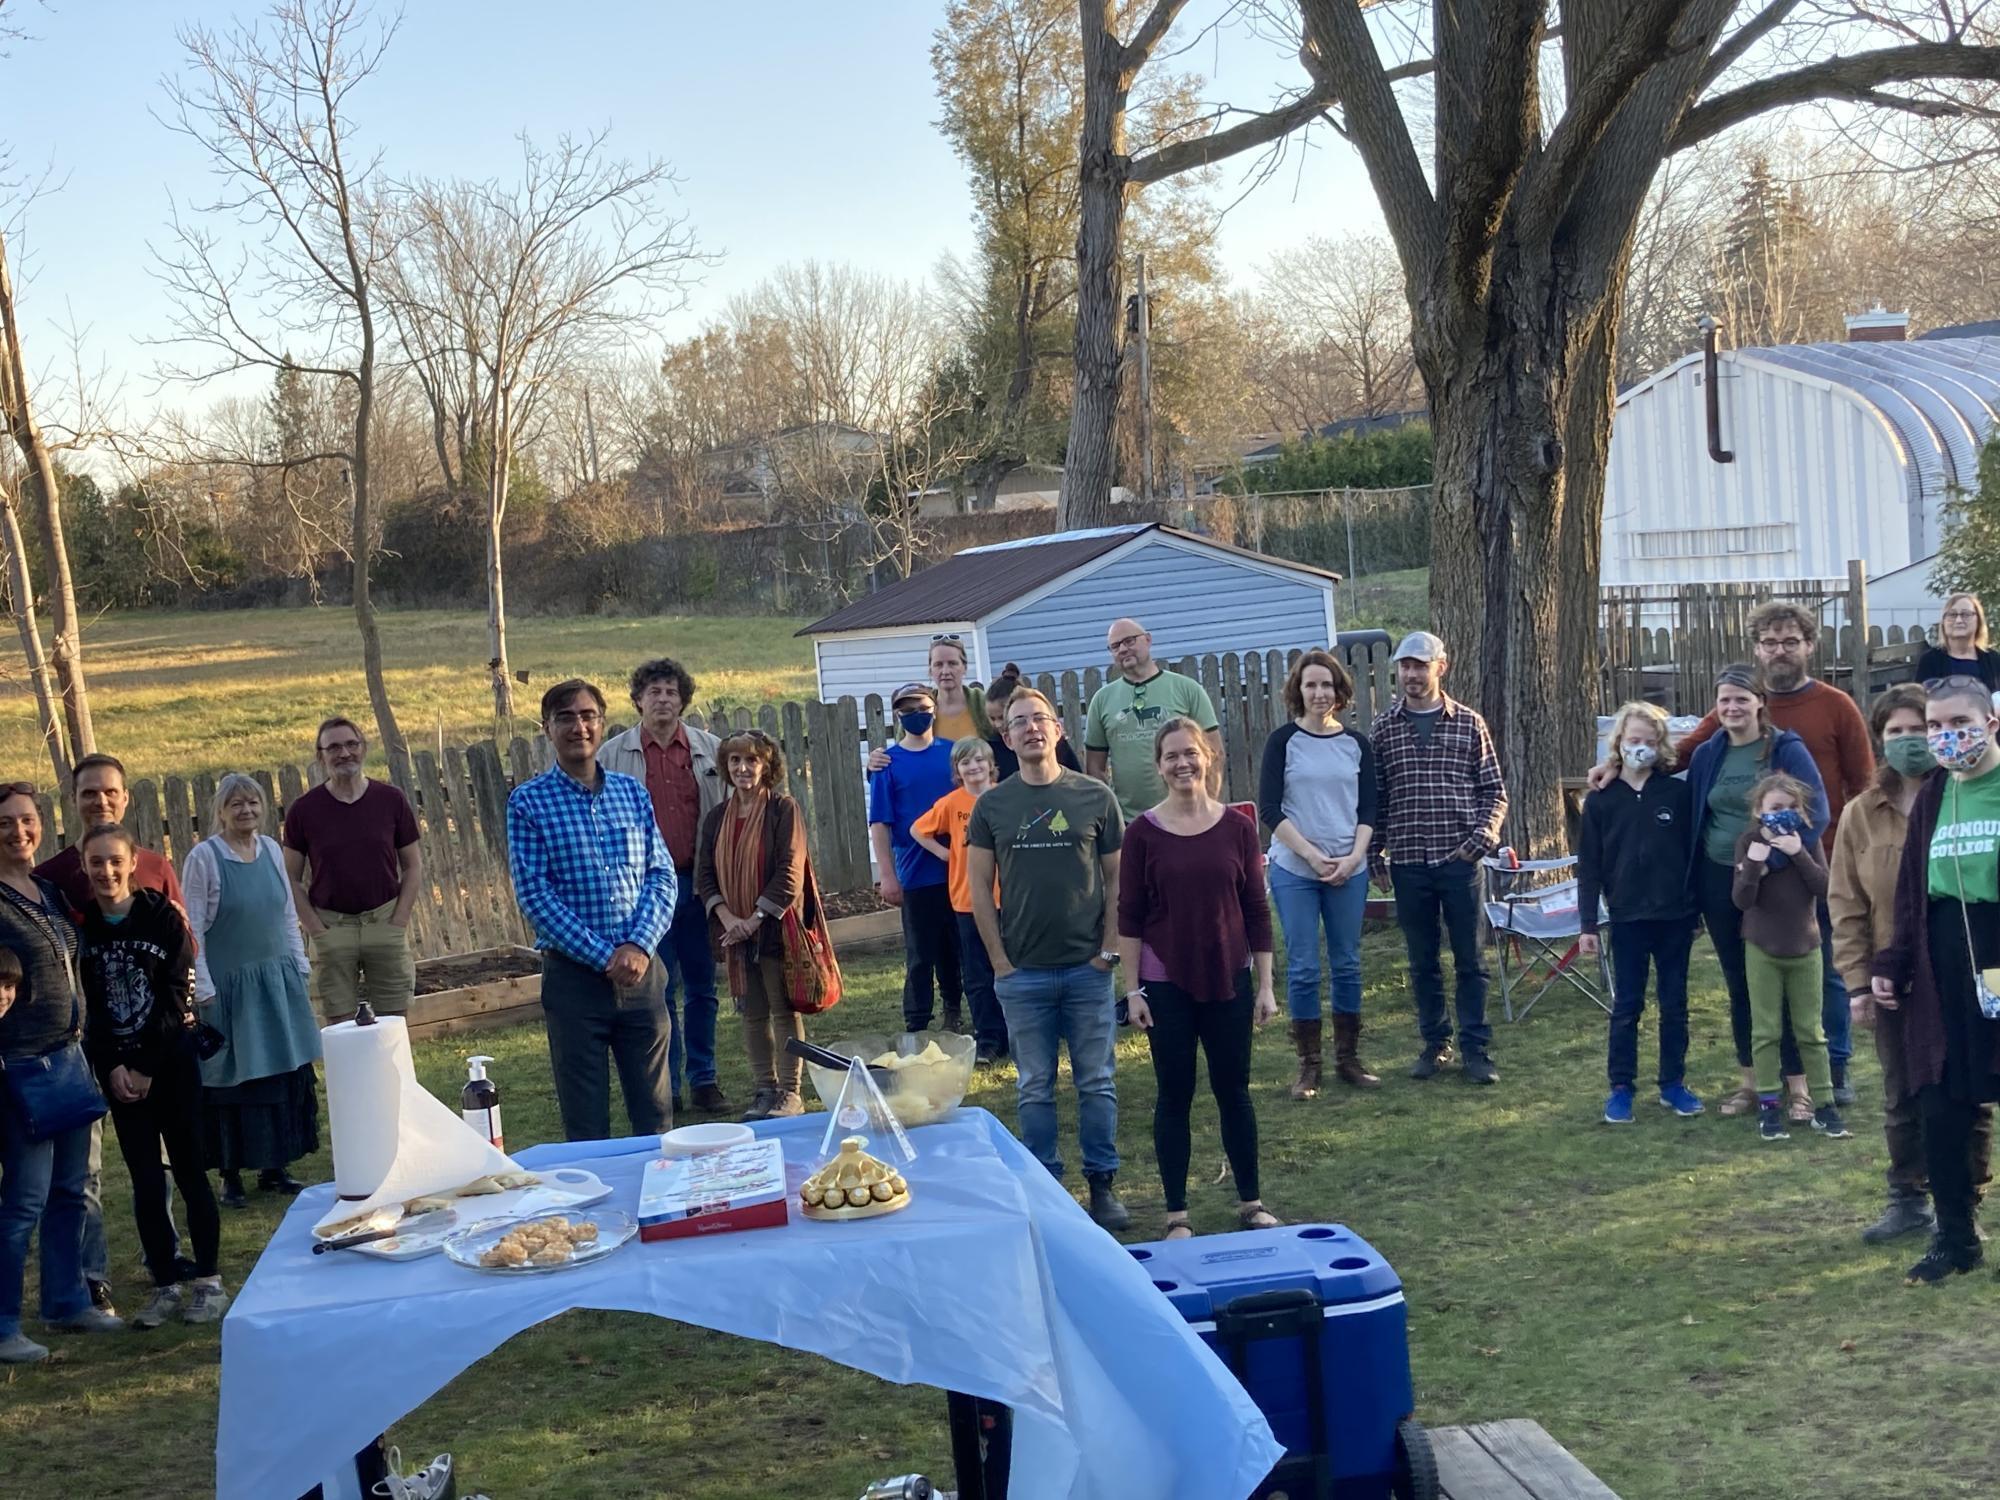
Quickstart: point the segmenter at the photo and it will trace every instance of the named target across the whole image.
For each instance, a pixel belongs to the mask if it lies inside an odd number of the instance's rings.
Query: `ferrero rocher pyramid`
[[[859,1136],[844,1137],[837,1155],[803,1184],[800,1190],[803,1214],[817,1220],[863,1219],[896,1211],[909,1206],[910,1194],[906,1180],[886,1163],[862,1150],[866,1140]]]

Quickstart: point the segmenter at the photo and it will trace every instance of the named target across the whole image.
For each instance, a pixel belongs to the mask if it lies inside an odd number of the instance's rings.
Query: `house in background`
[[[1715,351],[1713,343],[1618,395],[1612,432],[1603,519],[1602,584],[1675,587],[1688,582],[1824,581],[1844,585],[1850,558],[1868,567],[1870,624],[1933,625],[1939,601],[1928,580],[1951,490],[1976,486],[1978,456],[2000,413],[2000,337],[1984,332],[1906,341],[1908,315],[1878,309],[1848,318],[1849,342]]]
[[[1031,675],[1107,667],[1106,629],[1116,617],[1135,616],[1152,632],[1154,655],[1163,660],[1210,653],[1303,649],[1335,642],[1334,573],[1241,549],[1159,524],[1139,524],[1053,534],[969,549],[808,625],[798,633],[813,640],[820,699],[888,693],[899,683],[924,674],[930,643],[938,634],[959,634],[966,647],[973,681],[989,681],[1011,660]]]
[[[802,500],[824,510],[831,501],[859,512],[860,498],[879,467],[884,437],[847,423],[821,421],[749,437],[711,450],[703,457],[707,478],[725,501],[753,501],[762,504],[763,519],[769,520],[785,500]]]

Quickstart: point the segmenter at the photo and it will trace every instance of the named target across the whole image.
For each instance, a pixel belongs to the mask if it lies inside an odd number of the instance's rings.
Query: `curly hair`
[[[1609,735],[1608,763],[1623,768],[1621,746],[1627,723],[1635,718],[1652,726],[1656,731],[1658,751],[1655,767],[1664,772],[1672,772],[1677,763],[1677,751],[1670,736],[1667,715],[1652,703],[1634,700],[1623,704],[1615,713]]]
[[[763,729],[749,728],[732,732],[720,740],[715,757],[726,768],[730,754],[745,754],[757,759],[763,768],[761,786],[768,791],[781,792],[785,789],[786,767],[782,751],[777,741]]]
[[[1813,796],[1803,781],[1786,773],[1779,772],[1765,775],[1753,785],[1748,796],[1748,807],[1753,816],[1757,814],[1765,798],[1774,793],[1782,793],[1790,797],[1802,814],[1809,812]]]
[[[676,685],[681,699],[681,711],[686,712],[693,705],[696,689],[695,680],[684,666],[675,659],[663,657],[644,661],[631,672],[629,683],[629,696],[636,707],[646,688],[656,682],[671,681]]]

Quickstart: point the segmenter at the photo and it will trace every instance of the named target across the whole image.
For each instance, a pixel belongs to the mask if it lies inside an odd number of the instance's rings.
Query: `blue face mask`
[[[922,735],[930,730],[934,721],[934,713],[927,711],[910,711],[899,714],[899,722],[903,730],[910,735]]]
[[[1758,821],[1769,835],[1795,834],[1802,838],[1808,830],[1808,824],[1796,809],[1787,808],[1776,811],[1759,814]],[[1774,848],[1770,851],[1767,862],[1770,869],[1775,870],[1781,869],[1790,863],[1790,856]]]

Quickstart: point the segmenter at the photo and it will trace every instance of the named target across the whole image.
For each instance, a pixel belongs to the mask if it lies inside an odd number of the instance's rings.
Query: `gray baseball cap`
[[[1415,631],[1406,635],[1395,650],[1392,660],[1399,661],[1408,659],[1426,662],[1433,662],[1448,659],[1445,644],[1437,635],[1423,631]]]
[[[926,682],[912,681],[904,684],[896,690],[891,699],[892,707],[910,698],[920,697],[935,705],[935,690]]]

